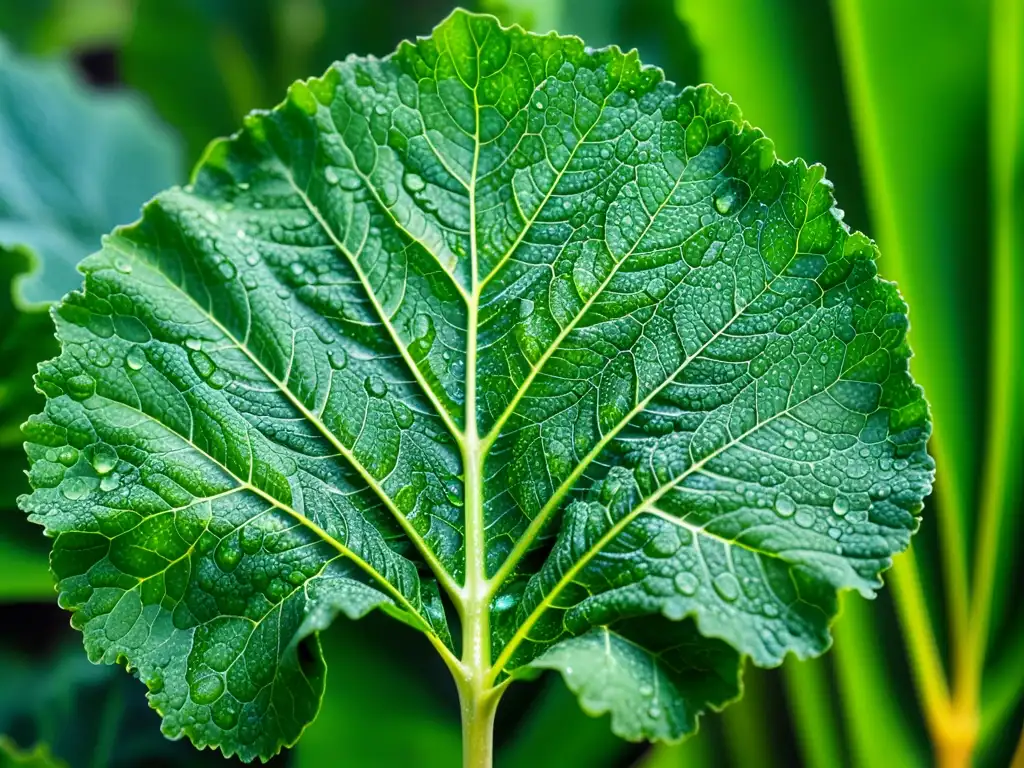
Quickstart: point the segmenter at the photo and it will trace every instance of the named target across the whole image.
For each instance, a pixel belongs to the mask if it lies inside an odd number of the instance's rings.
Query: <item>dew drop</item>
[[[106,475],[113,471],[118,461],[118,454],[112,446],[102,443],[95,447],[91,463],[95,471],[100,475]]]
[[[653,695],[654,691],[653,687],[647,684],[643,684],[638,688],[639,694],[643,696],[648,697]]]
[[[462,490],[462,484],[455,480],[446,481],[444,485],[446,496],[449,502],[458,507],[463,507]]]
[[[61,485],[61,492],[68,500],[75,501],[81,500],[87,498],[91,492],[95,482],[91,483],[88,479],[80,476],[76,476],[68,479]]]
[[[535,306],[534,302],[530,299],[524,298],[520,300],[519,311],[519,318],[523,320],[527,319],[533,314]]]
[[[255,290],[258,286],[258,281],[254,276],[250,274],[243,275],[242,282],[243,286],[248,290]]]
[[[647,549],[650,554],[657,557],[667,557],[673,555],[679,549],[680,545],[679,537],[674,530],[669,529],[661,532],[650,541]]]
[[[794,519],[797,525],[804,528],[810,528],[814,522],[814,517],[812,513],[805,509],[800,509],[796,514]]]
[[[126,366],[130,369],[136,371],[140,370],[146,362],[146,357],[144,351],[139,347],[133,347],[127,354],[125,360]]]
[[[893,462],[893,468],[898,471],[902,471],[908,468],[909,464],[907,460],[903,459],[898,459]]]
[[[193,682],[190,688],[191,697],[194,702],[201,705],[206,705],[211,704],[215,701],[223,694],[225,686],[222,678],[218,675],[210,675]]]
[[[828,535],[835,540],[839,540],[842,536],[842,529],[835,527],[830,527],[828,530]]]
[[[387,114],[388,112],[387,108],[382,104],[378,104],[374,110],[377,115],[383,116]]]
[[[190,337],[184,341],[186,347],[191,350],[196,351],[200,350],[202,346],[202,341],[197,338]]]
[[[869,494],[873,500],[884,500],[890,495],[891,489],[889,485],[883,483],[874,485],[870,490]]]
[[[717,575],[713,580],[713,584],[716,591],[722,599],[728,602],[733,602],[738,599],[740,592],[740,586],[738,581],[734,575],[728,572],[724,572]]]
[[[648,709],[648,715],[652,718],[658,718],[661,716],[662,712],[660,708],[656,706],[653,706]]]
[[[785,495],[781,495],[776,498],[775,505],[775,509],[778,515],[782,517],[787,518],[793,515],[795,511],[795,505],[792,499]]]
[[[770,618],[774,618],[779,616],[779,609],[776,604],[772,603],[766,603],[763,608],[764,615]]]
[[[403,403],[396,401],[392,403],[392,412],[399,427],[403,429],[407,429],[412,426],[414,419],[412,411]]]
[[[730,193],[726,193],[715,197],[714,204],[716,211],[723,216],[729,214],[734,203],[734,196]]]
[[[823,365],[827,364],[829,360],[829,355],[824,353],[819,356],[819,363]]]
[[[381,377],[375,375],[367,377],[364,381],[364,386],[365,390],[371,397],[378,398],[382,398],[387,394],[388,390],[387,385]]]
[[[337,171],[332,167],[327,167],[324,172],[325,181],[332,186],[336,185],[339,181],[339,177]]]
[[[697,577],[690,573],[683,572],[676,575],[674,579],[674,583],[677,590],[682,594],[690,597],[696,593],[699,583]]]
[[[77,462],[79,454],[78,450],[71,446],[66,446],[61,449],[56,458],[62,464],[67,467],[73,466]]]
[[[122,257],[118,257],[115,261],[114,265],[116,270],[124,274],[130,274],[133,268],[132,264],[126,259]]]
[[[839,516],[845,516],[849,510],[849,503],[845,498],[837,497],[833,503],[832,507],[835,514]]]
[[[113,474],[112,475],[108,475],[102,478],[100,482],[100,490],[104,492],[110,492],[116,490],[120,485],[120,479],[117,475]]]
[[[818,439],[818,433],[811,430],[805,432],[803,437],[805,442],[810,443],[815,443]]]
[[[342,370],[347,366],[348,360],[348,356],[344,348],[338,347],[330,351],[328,357],[331,367],[335,370]]]
[[[72,377],[67,380],[67,386],[68,394],[74,399],[80,401],[84,400],[90,397],[95,393],[96,383],[89,375],[81,374]]]

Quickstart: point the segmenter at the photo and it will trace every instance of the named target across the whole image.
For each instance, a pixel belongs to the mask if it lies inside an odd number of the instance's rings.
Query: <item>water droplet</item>
[[[648,697],[653,695],[654,691],[653,687],[647,684],[642,684],[639,688],[639,693],[643,696]]]
[[[898,459],[893,462],[893,468],[898,471],[902,471],[908,468],[909,464],[907,460],[903,459]]]
[[[457,507],[463,507],[462,484],[457,480],[449,480],[444,483],[445,493],[447,498],[450,503]]]
[[[206,705],[211,704],[217,700],[223,694],[225,686],[222,678],[218,675],[210,675],[193,682],[190,688],[191,697],[194,702],[201,705]]]
[[[414,419],[412,411],[403,403],[396,401],[392,403],[392,412],[399,427],[403,429],[407,429],[412,426]]]
[[[64,446],[57,455],[57,461],[67,467],[73,466],[77,462],[79,454],[78,450],[71,446]]]
[[[187,338],[184,343],[187,348],[191,350],[196,351],[200,350],[202,346],[202,341],[197,338]]]
[[[519,318],[523,320],[527,319],[533,314],[535,305],[533,300],[526,298],[520,299],[519,314]]]
[[[657,557],[667,557],[673,555],[680,548],[680,541],[678,536],[674,530],[667,529],[658,533],[649,543],[647,548],[648,554]]]
[[[656,706],[651,706],[648,710],[648,715],[652,718],[658,718],[662,715],[662,710]]]
[[[891,489],[889,485],[883,483],[874,485],[870,490],[869,494],[873,500],[884,500],[890,495]]]
[[[244,287],[248,290],[255,290],[258,286],[258,282],[254,275],[249,274],[245,274],[242,278],[242,283]]]
[[[832,505],[834,513],[839,516],[845,516],[849,510],[849,503],[845,498],[837,497]]]
[[[387,385],[381,377],[375,375],[367,377],[364,381],[364,386],[365,390],[371,397],[382,398],[387,394],[388,390]]]
[[[819,357],[819,363],[823,365],[827,364],[829,360],[829,358],[828,354],[822,353]]]
[[[773,618],[778,617],[780,612],[776,604],[772,603],[766,603],[763,608],[763,611],[766,617]]]
[[[740,591],[740,586],[738,581],[734,575],[728,572],[723,572],[714,577],[713,584],[715,590],[724,601],[733,602],[739,597]]]
[[[340,184],[343,189],[350,191],[358,190],[361,185],[361,182],[358,176],[353,173],[346,173],[341,176]]]
[[[804,528],[810,528],[814,522],[814,517],[812,513],[805,509],[800,509],[796,514],[794,519],[797,525]]]
[[[828,535],[832,538],[836,540],[840,539],[842,536],[842,529],[835,527],[830,527],[828,530]]]
[[[126,366],[130,369],[136,371],[140,370],[146,362],[146,358],[144,350],[139,347],[133,347],[127,354],[125,360]]]
[[[100,490],[104,492],[110,492],[116,490],[120,485],[120,478],[115,473],[102,478],[100,482]]]
[[[335,370],[342,370],[347,366],[348,360],[348,355],[344,348],[338,347],[330,350],[328,357],[331,367]]]
[[[804,433],[804,441],[808,443],[813,443],[817,441],[819,436],[817,432],[809,430]]]
[[[214,211],[208,210],[203,213],[204,218],[210,223],[214,224],[218,223],[219,219],[218,215]]]
[[[232,279],[236,276],[237,272],[236,268],[230,260],[223,260],[218,266],[218,271],[221,278],[226,281]]]
[[[69,478],[62,483],[61,488],[61,492],[68,500],[75,501],[82,500],[89,496],[95,484],[95,481],[91,482],[85,477],[78,476]]]
[[[858,479],[865,477],[869,471],[869,467],[867,463],[861,460],[857,459],[849,462],[846,468],[846,473],[849,478]]]
[[[785,518],[792,516],[795,511],[795,505],[792,499],[785,495],[781,495],[776,498],[775,505],[775,509],[778,515]]]
[[[328,184],[332,186],[336,185],[339,181],[339,177],[337,172],[334,168],[329,166],[325,169],[324,174],[325,180]]]
[[[67,380],[67,387],[68,393],[73,399],[81,401],[90,397],[95,393],[96,383],[89,375],[81,374],[72,377]]]
[[[412,173],[405,173],[403,180],[404,185],[409,192],[414,194],[420,192],[425,189],[425,182],[418,174]]]
[[[115,259],[114,267],[118,271],[125,274],[130,274],[133,268],[132,264],[124,256],[120,256]]]
[[[118,461],[118,454],[112,446],[102,443],[94,448],[91,464],[98,475],[106,475],[113,471]]]
[[[715,197],[714,204],[716,211],[723,216],[728,214],[731,210],[734,203],[734,196],[730,193],[726,193]]]
[[[388,112],[387,108],[382,104],[378,104],[374,110],[376,114],[382,116],[387,114]]]
[[[250,184],[247,182],[239,182],[237,185],[240,190],[245,191],[246,191],[250,188]]]
[[[699,583],[698,578],[690,573],[683,572],[676,575],[674,579],[674,583],[677,590],[682,594],[687,596],[691,596],[696,593]]]

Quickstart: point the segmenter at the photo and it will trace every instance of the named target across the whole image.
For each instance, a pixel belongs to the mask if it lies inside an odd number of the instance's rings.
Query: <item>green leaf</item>
[[[468,712],[538,666],[560,668],[589,710],[611,711],[614,730],[630,738],[678,740],[694,729],[699,712],[735,697],[741,655],[764,667],[825,652],[838,589],[872,595],[893,555],[907,546],[932,478],[927,406],[907,370],[906,308],[893,285],[877,278],[872,241],[843,226],[821,167],[777,161],[770,140],[743,122],[738,108],[712,87],[680,88],[620,49],[587,50],[578,38],[534,35],[459,10],[433,32],[384,59],[347,59],[319,78],[294,84],[275,110],[250,114],[238,135],[210,146],[191,186],[162,193],[81,265],[87,283],[54,311],[63,352],[36,376],[47,408],[26,426],[34,492],[21,506],[54,537],[53,570],[93,659],[127,662],[148,686],[167,733],[250,759],[291,744],[317,712],[324,669],[315,637],[339,611],[354,619],[376,607],[423,631],[453,671]],[[461,618],[461,644],[448,635],[442,589]],[[647,685],[660,698],[638,713]]]
[[[21,303],[35,304],[53,301],[80,284],[82,278],[73,267],[87,254],[99,248],[100,237],[116,224],[137,218],[140,202],[178,179],[179,155],[175,142],[132,95],[96,92],[83,87],[63,61],[20,60],[0,41],[0,168],[0,246],[27,248],[38,257],[38,269],[17,283]]]
[[[611,712],[611,728],[616,735],[631,741],[677,741],[681,735],[694,731],[700,709],[691,702],[706,703],[719,709],[740,695],[739,668],[737,653],[725,643],[708,642],[691,622],[646,619],[620,622],[614,629],[601,626],[560,643],[532,662],[531,667],[559,670],[571,690],[578,695],[581,707],[595,717]]]

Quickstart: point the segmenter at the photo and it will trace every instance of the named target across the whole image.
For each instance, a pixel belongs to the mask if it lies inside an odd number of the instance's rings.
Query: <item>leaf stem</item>
[[[463,680],[459,687],[462,723],[463,751],[463,768],[491,768],[493,761],[493,733],[496,710],[505,686],[494,688],[487,688],[477,684],[478,681]]]

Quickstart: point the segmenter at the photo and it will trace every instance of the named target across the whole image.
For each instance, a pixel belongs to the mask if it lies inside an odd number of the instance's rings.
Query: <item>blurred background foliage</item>
[[[589,45],[633,47],[680,85],[709,81],[733,95],[749,121],[765,130],[783,157],[824,162],[848,223],[879,240],[883,274],[897,280],[912,309],[913,367],[933,406],[938,480],[912,551],[898,559],[885,590],[873,604],[846,594],[832,653],[811,663],[787,662],[780,671],[749,670],[742,702],[704,721],[700,734],[679,746],[650,748],[618,742],[605,721],[587,718],[557,678],[511,689],[498,716],[499,767],[566,766],[673,768],[687,766],[1001,766],[1024,763],[1024,534],[1021,496],[1024,366],[1024,0],[495,0],[477,0],[464,5],[534,29],[581,35]],[[14,507],[25,485],[18,424],[40,405],[27,380],[36,362],[54,353],[45,304],[77,280],[50,241],[55,232],[77,236],[84,258],[103,232],[124,221],[158,188],[184,179],[210,139],[233,131],[249,109],[276,104],[292,80],[316,74],[349,53],[385,55],[402,39],[428,32],[453,6],[441,0],[0,0],[0,36],[14,52],[0,59],[0,511],[0,765],[157,766],[224,764],[219,755],[163,739],[140,685],[116,668],[92,666],[55,601],[46,562],[47,544]],[[297,747],[273,762],[307,768],[324,764],[454,766],[461,760],[456,697],[445,670],[420,635],[372,616],[354,625],[339,621],[323,638],[331,677],[322,712]],[[95,112],[89,132],[68,131],[70,105]],[[128,139],[107,134],[128,124],[135,133]],[[22,292],[30,271],[38,293]]]

